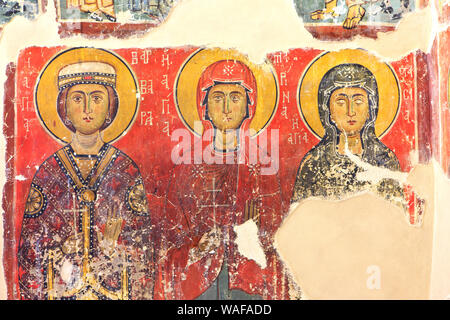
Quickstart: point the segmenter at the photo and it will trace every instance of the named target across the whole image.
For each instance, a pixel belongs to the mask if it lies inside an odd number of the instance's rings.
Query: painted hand
[[[198,249],[203,252],[209,252],[214,249],[218,247],[220,243],[221,233],[219,229],[212,229],[212,230],[204,234],[203,235],[198,244]]]
[[[114,250],[122,228],[123,220],[119,215],[119,211],[116,204],[113,204],[109,209],[107,220],[105,226],[104,232],[102,234],[99,230],[97,233],[99,243],[102,250],[106,255],[110,256],[114,254]]]
[[[212,229],[211,231],[204,233],[196,247],[192,248],[189,253],[188,266],[200,260],[206,255],[218,247],[219,247],[222,237],[222,232],[218,229]]]
[[[349,8],[346,19],[345,20],[343,26],[346,29],[352,29],[356,27],[360,22],[363,18],[365,14],[365,10],[360,4],[356,4],[354,5],[349,7]]]

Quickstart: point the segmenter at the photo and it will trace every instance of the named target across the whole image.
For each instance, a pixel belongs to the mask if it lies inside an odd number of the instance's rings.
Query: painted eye
[[[356,99],[354,102],[359,105],[364,103],[365,102],[361,99]]]
[[[232,95],[231,98],[232,102],[235,103],[239,102],[241,99],[239,95]]]
[[[92,97],[92,99],[94,102],[95,103],[100,103],[104,100],[103,99],[101,96],[97,95],[96,95]]]
[[[224,98],[220,95],[215,95],[214,97],[213,95],[213,100],[216,102],[221,102],[223,99]]]
[[[346,101],[343,99],[338,99],[336,102],[337,104],[341,106],[346,104]]]
[[[72,97],[72,100],[76,103],[81,103],[83,99],[82,96],[78,95],[76,95]]]

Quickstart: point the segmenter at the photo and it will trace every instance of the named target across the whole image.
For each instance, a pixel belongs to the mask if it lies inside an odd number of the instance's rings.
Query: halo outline
[[[174,83],[174,98],[175,108],[180,119],[184,125],[194,136],[201,137],[202,135],[194,130],[190,125],[185,119],[183,115],[179,106],[178,95],[178,87],[180,76],[192,58],[202,51],[209,50],[218,50],[226,52],[226,50],[218,48],[203,48],[198,49],[191,54],[186,59],[182,64],[177,73],[175,82]],[[275,116],[278,109],[279,99],[279,85],[277,76],[273,66],[266,58],[265,65],[269,66],[272,77],[274,82],[275,92],[274,106],[270,115],[267,120],[255,134],[250,136],[253,138],[257,136],[263,132],[270,124]],[[233,59],[240,61],[250,68],[251,71],[254,72],[253,68],[244,61],[237,59]],[[243,60],[250,60],[236,50],[232,50],[237,54],[241,54],[245,59]],[[195,107],[195,111],[197,114],[197,107]],[[254,109],[257,110],[257,104]],[[200,79],[201,73],[197,81]],[[250,124],[251,127],[251,124],[254,118],[253,118]],[[257,87],[259,84],[257,80]],[[201,121],[199,117],[198,116],[198,120]],[[256,116],[256,110],[255,113]]]
[[[376,59],[376,57],[370,54],[367,50],[361,49],[344,49],[335,52],[329,51],[323,52],[319,54],[312,60],[308,64],[302,74],[298,83],[296,96],[297,100],[297,107],[300,115],[307,128],[317,139],[321,140],[322,136],[316,132],[308,122],[303,112],[301,105],[301,100],[300,96],[301,92],[301,87],[304,79],[306,75],[310,69],[319,59],[328,54],[331,54],[343,51],[362,51]],[[392,128],[398,117],[402,105],[402,101],[401,86],[400,86],[397,74],[389,63],[380,61],[379,63],[387,66],[389,70],[392,74],[395,81],[396,86],[398,94],[397,110],[390,123],[382,133],[376,136],[380,139],[386,135]],[[332,66],[327,69],[329,70],[338,65],[344,63],[340,63]],[[317,100],[313,104],[319,108]],[[367,67],[374,75],[376,77],[374,72],[368,67]],[[375,122],[375,131],[378,125]],[[323,128],[321,121],[320,122],[320,126]],[[377,118],[378,120],[379,110],[378,112]],[[380,111],[380,104],[379,109]]]
[[[43,74],[51,64],[56,59],[62,55],[70,51],[82,49],[92,49],[102,51],[106,53],[110,54],[123,64],[130,74],[133,81],[136,92],[136,100],[134,113],[130,119],[129,123],[125,127],[120,134],[119,134],[114,138],[103,142],[109,143],[113,143],[121,139],[128,131],[134,123],[137,117],[138,112],[140,105],[140,96],[141,98],[140,89],[137,81],[137,77],[132,69],[124,59],[113,51],[107,50],[102,48],[98,48],[85,46],[80,46],[78,47],[72,47],[68,49],[65,49],[52,56],[45,65],[40,72],[36,80],[33,97],[34,97],[34,105],[37,116],[41,125],[48,134],[53,138],[60,144],[64,145],[70,143],[70,141],[67,141],[58,136],[51,130],[50,130],[45,122],[42,118],[42,116],[39,110],[38,102],[38,89],[42,79]],[[118,99],[120,105],[120,99],[119,92],[117,92]],[[62,119],[57,118],[62,122]],[[104,139],[102,132],[102,139]],[[55,104],[57,103],[55,100]]]

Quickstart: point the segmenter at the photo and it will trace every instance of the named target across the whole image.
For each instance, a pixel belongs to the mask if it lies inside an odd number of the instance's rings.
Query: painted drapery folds
[[[5,266],[9,298],[31,299],[297,299],[303,296],[274,247],[274,235],[287,215],[291,204],[313,197],[338,200],[363,192],[371,192],[397,205],[404,211],[409,223],[419,225],[424,203],[395,174],[409,171],[415,163],[411,155],[422,151],[426,142],[419,139],[416,128],[426,119],[416,116],[427,105],[417,98],[428,90],[417,78],[418,69],[427,67],[419,53],[411,53],[399,60],[385,63],[364,50],[346,50],[331,52],[309,49],[294,49],[286,53],[270,53],[263,64],[255,64],[246,56],[234,50],[196,48],[98,49],[91,48],[31,47],[22,51],[6,86],[15,89],[15,97],[5,104],[14,112],[14,119],[6,117],[8,126],[17,132],[6,148],[13,156],[7,166],[19,179],[11,180],[5,190],[13,203],[5,214]],[[239,233],[246,229],[252,250],[246,250]]]
[[[91,171],[100,173],[97,178],[83,181],[77,173],[77,162],[85,156],[75,154],[70,145],[57,152],[41,165],[32,183],[27,201],[18,254],[19,270],[19,282],[22,297],[28,299],[127,299],[151,298],[152,271],[150,233],[151,229],[138,168],[130,158],[113,147],[106,144],[93,158],[95,163]],[[75,180],[80,180],[80,186],[73,186]],[[149,261],[143,266],[140,261]]]

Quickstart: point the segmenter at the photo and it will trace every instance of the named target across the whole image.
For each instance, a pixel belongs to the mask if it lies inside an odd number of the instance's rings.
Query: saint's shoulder
[[[42,187],[35,183],[31,183],[30,190],[26,201],[25,206],[24,218],[36,218],[43,214],[47,206],[47,196]]]
[[[301,161],[300,164],[298,172],[300,173],[306,171],[313,171],[317,167],[316,163],[318,159],[318,155],[319,153],[317,148],[315,148],[306,153],[306,154]]]
[[[130,164],[132,166],[139,170],[139,168],[135,161],[127,154],[123,151],[112,145],[107,144],[108,148],[114,150],[115,154],[117,159],[128,161]]]
[[[54,178],[55,172],[59,172],[59,159],[57,156],[58,152],[62,152],[60,151],[67,147],[64,146],[46,158],[37,168],[36,172],[32,179],[29,190],[27,198],[25,205],[24,218],[36,218],[42,215],[45,211],[47,207],[49,190],[47,190],[47,186],[49,181]]]
[[[128,188],[125,194],[125,198],[126,204],[128,208],[133,214],[138,216],[145,217],[149,216],[149,212],[148,203],[143,180],[140,173],[139,168],[132,158],[125,153],[121,150],[111,145],[107,146],[113,149],[117,157],[116,159],[120,161],[126,161],[129,163],[126,168],[123,172],[128,173],[132,182]]]

